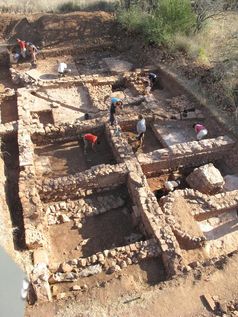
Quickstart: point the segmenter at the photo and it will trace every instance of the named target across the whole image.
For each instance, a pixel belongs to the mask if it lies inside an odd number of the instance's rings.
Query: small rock
[[[86,291],[88,288],[88,287],[85,283],[82,287],[82,290]]]
[[[62,299],[66,297],[66,293],[60,293],[56,295],[56,298],[57,300]]]
[[[94,275],[102,272],[102,268],[100,264],[96,264],[98,265],[93,265],[88,267],[79,273],[80,276],[85,277],[92,275]]]
[[[61,214],[59,217],[59,221],[62,223],[70,222],[70,218],[66,215],[65,214]]]
[[[95,254],[91,256],[91,261],[93,264],[96,263],[98,259],[96,255]]]
[[[116,255],[117,254],[115,250],[111,250],[110,251],[109,250],[110,256],[115,257]]]
[[[62,263],[60,267],[60,269],[63,273],[67,273],[71,272],[73,268],[68,264],[66,263]]]
[[[202,295],[205,300],[212,311],[215,311],[216,307],[216,304],[212,298],[210,294],[206,293],[203,295]]]
[[[71,289],[73,291],[80,291],[81,289],[82,288],[78,285],[74,285]]]
[[[80,258],[78,261],[78,265],[81,267],[85,267],[87,264],[87,259],[83,258]]]
[[[122,269],[127,267],[127,265],[126,261],[122,261],[120,264],[120,266]]]

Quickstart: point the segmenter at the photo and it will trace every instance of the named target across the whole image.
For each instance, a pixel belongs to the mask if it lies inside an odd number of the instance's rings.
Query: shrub
[[[173,41],[174,36],[176,33],[187,34],[191,31],[192,28],[195,23],[195,16],[192,10],[191,4],[189,0],[159,0],[156,5],[153,9],[146,12],[141,10],[143,9],[138,6],[131,6],[128,10],[125,9],[119,12],[118,18],[120,22],[130,30],[136,30],[142,33],[148,41],[152,41],[158,44],[163,44],[170,45]]]
[[[83,10],[88,11],[99,11],[114,12],[116,9],[118,5],[118,3],[116,2],[98,1],[100,2],[97,2],[83,6]]]
[[[58,11],[61,13],[65,13],[77,11],[104,11],[111,12],[115,11],[117,4],[116,2],[98,1],[86,4],[78,4],[72,1],[70,1],[65,3],[64,3],[59,6],[58,7]]]
[[[62,13],[73,12],[73,11],[77,11],[81,10],[81,6],[71,1],[64,3],[58,6],[58,11]]]
[[[124,26],[131,32],[137,31],[139,32],[143,32],[144,25],[144,21],[146,14],[147,13],[142,12],[142,10],[138,7],[134,6],[127,10],[122,10],[118,12],[118,21]]]

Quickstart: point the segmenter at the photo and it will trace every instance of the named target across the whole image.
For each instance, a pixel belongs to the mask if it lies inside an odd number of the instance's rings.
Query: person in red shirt
[[[208,131],[205,126],[199,123],[197,123],[193,125],[193,127],[197,135],[197,140],[200,140],[205,137],[208,133]]]
[[[94,150],[95,152],[94,146],[95,148],[95,144],[100,144],[100,141],[99,141],[97,136],[89,133],[83,136],[84,144],[84,152],[86,155],[86,151],[90,143],[93,151]]]
[[[26,56],[26,42],[19,39],[17,39],[18,44],[20,48],[20,52],[23,58],[27,57]]]

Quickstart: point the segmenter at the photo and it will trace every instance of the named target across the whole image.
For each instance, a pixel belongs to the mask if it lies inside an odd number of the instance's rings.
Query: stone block
[[[186,180],[190,186],[194,189],[198,190],[203,193],[208,194],[214,194],[218,192],[223,188],[224,184],[224,180],[220,172],[217,168],[215,168],[213,164],[210,163],[195,169],[186,179]]]
[[[47,266],[49,263],[48,255],[46,251],[47,250],[41,249],[36,249],[38,250],[34,250],[33,255],[33,259],[34,265],[38,264],[39,263],[45,263]]]

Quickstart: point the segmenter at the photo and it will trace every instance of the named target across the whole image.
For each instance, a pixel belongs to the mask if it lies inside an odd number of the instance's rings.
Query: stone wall
[[[168,277],[170,277],[177,273],[182,261],[180,249],[176,239],[169,225],[166,223],[165,216],[158,203],[156,198],[152,192],[151,192],[145,177],[143,174],[141,167],[135,159],[134,160],[128,161],[126,163],[130,171],[128,179],[128,186],[133,202],[136,207],[134,210],[137,214],[133,216],[139,218],[142,225],[145,231],[147,236],[155,238],[161,248],[162,252],[162,257],[163,261]]]
[[[25,231],[25,241],[28,248],[33,249],[45,245],[46,241],[43,233],[44,229],[44,220],[42,212],[42,204],[36,186],[36,180],[34,162],[34,146],[31,140],[30,131],[31,133],[31,119],[30,112],[25,99],[24,98],[25,89],[18,91],[18,111],[19,115],[18,128],[19,162],[20,169],[19,182],[19,197],[22,205]]]
[[[156,240],[151,238],[150,240],[142,241],[108,250],[104,250],[86,258],[73,259],[66,262],[60,263],[56,272],[52,271],[53,274],[51,275],[49,280],[52,284],[60,282],[71,282],[83,277],[96,274],[105,271],[108,273],[112,273],[116,271],[121,271],[121,269],[125,268],[129,265],[138,263],[142,260],[149,258],[157,257],[161,255],[161,250]]]
[[[108,193],[110,194],[104,195],[97,194],[96,197],[91,195],[81,199],[72,201],[68,200],[55,203],[48,204],[44,206],[44,211],[47,217],[49,225],[52,225],[67,222],[73,219],[75,227],[82,228],[82,223],[85,217],[90,217],[108,212],[108,211],[122,207],[126,204],[124,198],[119,195]]]
[[[192,248],[199,247],[204,244],[205,238],[203,235],[197,236],[192,236],[183,230],[181,226],[178,221],[177,222],[173,213],[173,207],[176,197],[182,197],[186,199],[189,204],[190,202],[191,213],[194,217],[194,221],[201,221],[217,215],[224,212],[229,211],[238,207],[238,190],[216,194],[217,195],[209,195],[203,194],[196,190],[190,189],[183,190],[176,190],[175,192],[171,193],[162,199],[162,207],[163,211],[166,216],[166,221],[171,227],[175,235],[184,243],[188,246]]]
[[[220,136],[220,137],[198,141],[194,141],[180,144],[176,144],[164,149],[160,149],[146,154],[138,154],[137,157],[139,162],[142,166],[144,172],[148,175],[155,171],[159,172],[168,169],[175,169],[182,166],[191,166],[202,165],[205,163],[212,161],[217,160],[225,156],[230,151],[231,151],[235,143],[234,141],[227,136]]]
[[[125,137],[124,137],[119,125],[113,127],[108,124],[106,124],[106,132],[107,140],[109,143],[113,151],[114,156],[117,160],[118,162],[122,162],[126,160],[130,159],[134,157],[134,155],[133,151],[131,147],[128,143]]]
[[[8,123],[2,124],[0,124],[0,137],[2,137],[8,135],[16,134],[17,133],[18,125],[18,121],[13,121]]]
[[[126,165],[122,163],[117,165],[99,165],[92,168],[84,172],[73,175],[52,179],[48,179],[44,180],[42,184],[38,184],[39,193],[41,198],[44,202],[53,201],[57,201],[69,199],[75,199],[81,197],[81,191],[82,189],[86,190],[102,188],[108,188],[125,183],[128,172]]]

